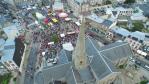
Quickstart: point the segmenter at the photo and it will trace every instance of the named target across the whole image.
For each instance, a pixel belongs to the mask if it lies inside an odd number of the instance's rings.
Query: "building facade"
[[[124,41],[128,42],[133,50],[136,51],[142,46],[142,42],[137,40],[136,38],[129,36],[124,40]]]
[[[15,70],[19,71],[22,59],[22,58],[24,51],[25,46],[24,45],[21,40],[22,39],[20,39],[16,37],[20,34],[19,33],[17,29],[16,25],[13,25],[9,26],[5,28],[4,27],[4,31],[8,38],[3,46],[3,49],[2,47],[1,51],[3,54],[0,60],[0,61],[6,68],[7,69],[10,71],[14,71]]]

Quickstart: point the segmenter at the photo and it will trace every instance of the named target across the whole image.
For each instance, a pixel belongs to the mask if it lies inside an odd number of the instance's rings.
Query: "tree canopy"
[[[108,0],[104,3],[107,4],[111,4],[113,3],[109,0]]]
[[[132,29],[132,31],[143,31],[141,30],[145,28],[144,27],[143,23],[139,22],[137,22],[133,23],[134,27]]]
[[[2,76],[0,76],[0,84],[9,84],[9,82],[12,76],[11,73],[7,73],[9,74],[6,74]]]
[[[134,0],[125,0],[125,2],[123,3],[127,4],[131,4],[137,2]]]

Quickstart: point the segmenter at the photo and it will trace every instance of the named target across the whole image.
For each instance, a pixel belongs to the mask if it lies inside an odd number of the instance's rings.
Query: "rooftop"
[[[102,24],[105,26],[109,27],[114,23],[112,21],[108,20],[104,20]]]
[[[87,17],[87,18],[92,20],[98,23],[103,23],[104,21],[105,20],[101,18],[95,14],[93,14]]]
[[[7,34],[8,38],[8,40],[14,40],[18,35],[19,34],[18,29],[16,26],[17,25],[13,25],[9,26],[5,28],[3,28],[5,33]]]
[[[14,59],[13,58],[13,57],[15,50],[15,42],[12,40],[7,40],[5,44],[4,43],[4,48],[3,52],[4,54],[1,59],[1,62],[5,62],[6,61]]]
[[[144,41],[145,40],[149,40],[149,38],[147,39],[145,36],[146,34],[142,32],[136,31],[134,32],[133,32],[130,34],[132,38],[133,37],[138,38],[138,40],[143,40]]]
[[[122,42],[118,42],[110,44],[100,48],[98,44],[97,46],[97,41],[94,40],[89,37],[87,37],[85,42],[86,48],[86,52],[89,59],[90,57],[90,65],[86,68],[82,70],[78,71],[76,71],[74,66],[71,62],[71,61],[64,63],[52,67],[46,68],[45,68],[40,72],[37,74],[35,78],[37,83],[42,84],[47,84],[53,80],[56,80],[64,78],[68,84],[76,84],[76,82],[81,82],[82,80],[86,81],[90,81],[95,79],[95,77],[99,80],[110,74],[114,72],[118,72],[115,66],[113,61],[126,57],[132,56],[133,54],[130,47],[128,43]],[[60,53],[64,55],[65,58],[68,57],[65,53],[66,53],[66,50],[62,50]],[[95,74],[94,76],[92,72],[92,70]]]
[[[119,35],[125,36],[126,36],[126,37],[130,35],[130,32],[127,30],[123,28],[116,28],[112,29],[114,33],[121,34]]]
[[[18,35],[19,33],[17,28],[16,25],[12,25],[10,26],[9,26],[5,28],[3,28],[5,33],[7,34],[8,38],[5,43],[4,46],[3,52],[4,54],[1,59],[2,63],[3,62],[10,60],[13,60],[13,58],[15,50],[15,39]]]

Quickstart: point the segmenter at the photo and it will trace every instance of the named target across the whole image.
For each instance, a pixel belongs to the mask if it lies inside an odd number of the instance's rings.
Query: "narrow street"
[[[38,53],[39,43],[35,43],[33,44],[32,45],[31,50],[29,56],[27,65],[26,69],[25,74],[24,84],[34,84],[34,74],[36,70],[36,69],[35,65],[37,60],[37,53],[38,55],[37,51]]]

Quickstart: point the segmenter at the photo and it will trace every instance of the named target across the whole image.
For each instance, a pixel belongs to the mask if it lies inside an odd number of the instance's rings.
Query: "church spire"
[[[75,49],[73,53],[73,60],[75,67],[75,68],[79,70],[87,67],[87,58],[85,48],[85,19],[83,16],[81,22],[80,31],[78,36],[77,43]]]

